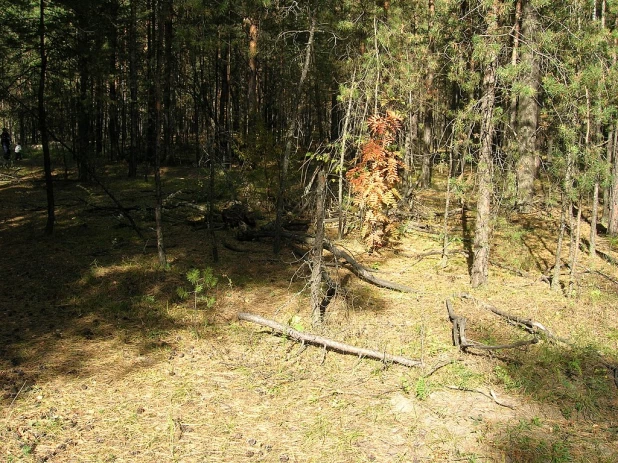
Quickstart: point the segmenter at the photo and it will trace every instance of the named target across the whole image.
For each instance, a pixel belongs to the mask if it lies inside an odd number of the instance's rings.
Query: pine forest
[[[10,462],[381,462],[612,463],[618,458],[618,0],[343,0],[0,0],[0,460]]]

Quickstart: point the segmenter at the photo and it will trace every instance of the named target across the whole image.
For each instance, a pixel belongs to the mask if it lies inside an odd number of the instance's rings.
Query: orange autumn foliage
[[[388,148],[395,140],[396,133],[401,128],[401,118],[390,112],[383,116],[379,115],[371,116],[368,121],[370,139],[362,145],[360,162],[345,174],[351,185],[355,201],[364,213],[361,234],[371,249],[381,248],[387,244],[397,224],[388,216],[387,211],[395,206],[397,200],[400,196],[395,186],[400,181],[399,172],[402,164],[395,153]]]

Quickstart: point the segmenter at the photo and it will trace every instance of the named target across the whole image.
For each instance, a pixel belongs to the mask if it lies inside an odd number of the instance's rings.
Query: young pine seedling
[[[208,267],[201,271],[198,269],[192,269],[187,272],[186,277],[187,281],[191,284],[191,288],[187,289],[183,287],[179,287],[177,290],[177,294],[181,299],[186,300],[192,297],[194,304],[194,309],[197,309],[198,302],[206,304],[206,308],[211,308],[214,304],[216,299],[213,295],[209,295],[208,292],[214,288],[218,284],[218,279],[214,276],[212,268]]]

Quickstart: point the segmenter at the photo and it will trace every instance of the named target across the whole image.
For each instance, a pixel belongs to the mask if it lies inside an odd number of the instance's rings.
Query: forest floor
[[[563,292],[552,291],[544,278],[554,261],[558,212],[540,205],[533,213],[497,219],[489,284],[473,291],[469,285],[468,261],[464,252],[453,253],[444,268],[438,255],[420,255],[440,248],[439,235],[410,226],[395,249],[368,254],[353,233],[339,243],[379,277],[415,288],[417,293],[394,292],[364,283],[343,267],[330,269],[343,288],[328,307],[325,326],[314,332],[309,324],[308,271],[287,247],[275,259],[270,240],[236,242],[234,230],[218,230],[220,262],[212,263],[209,237],[198,211],[185,207],[170,208],[165,215],[165,235],[169,264],[167,272],[158,267],[153,228],[153,182],[126,179],[124,166],[107,167],[106,185],[130,212],[149,240],[142,241],[99,186],[56,177],[57,224],[53,236],[43,236],[46,217],[45,188],[39,163],[27,159],[14,169],[0,171],[0,460],[8,462],[524,462],[618,462],[618,391],[611,365],[618,365],[618,267],[582,252],[577,260],[577,281],[569,298],[567,267],[563,273]],[[301,345],[264,327],[237,320],[238,312],[249,312],[353,345],[422,360],[423,367],[411,368]],[[451,298],[456,314],[467,317],[467,337],[488,344],[507,344],[532,336],[485,309],[480,300],[509,313],[535,320],[569,342],[552,342],[544,337],[535,345],[506,350],[462,352],[454,346],[445,301]],[[179,192],[171,201],[205,201],[203,172],[192,167],[174,167],[163,170],[165,193]],[[191,287],[185,276],[189,270],[209,267],[218,278],[217,286],[206,292],[216,301],[210,309],[204,301],[180,300],[176,290]],[[440,231],[444,196],[430,189],[417,195],[424,214],[415,220]],[[449,222],[453,252],[469,249],[474,211],[454,214]],[[244,188],[238,196],[263,209],[260,191]],[[598,247],[618,260],[613,243],[601,236]],[[476,301],[457,296],[463,292],[473,295]]]

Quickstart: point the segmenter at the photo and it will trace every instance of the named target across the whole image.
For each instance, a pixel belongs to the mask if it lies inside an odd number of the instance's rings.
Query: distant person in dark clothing
[[[3,129],[3,130],[0,138],[2,146],[4,158],[6,160],[10,159],[10,153],[11,137],[6,128]]]

